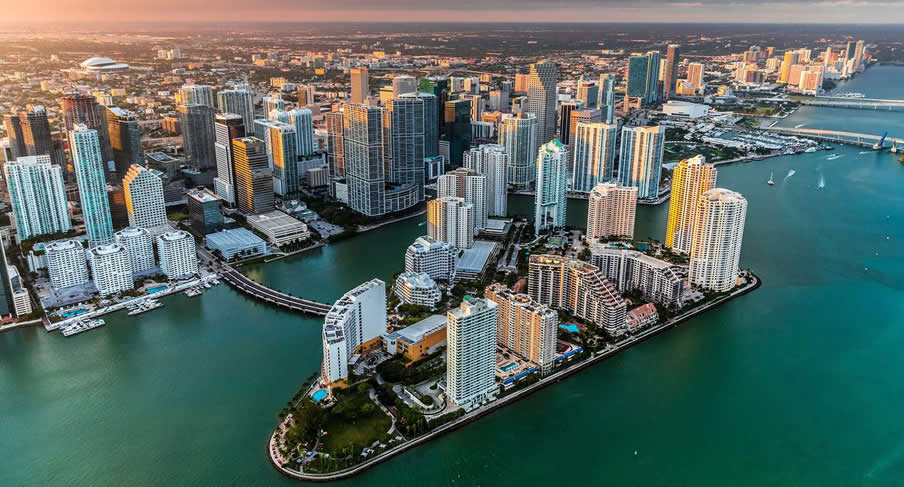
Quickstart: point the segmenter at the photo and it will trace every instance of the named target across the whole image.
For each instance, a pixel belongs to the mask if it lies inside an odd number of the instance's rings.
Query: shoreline
[[[762,284],[762,279],[754,273],[747,271],[753,282],[711,302],[694,308],[663,323],[650,328],[601,352],[593,352],[590,358],[548,376],[531,385],[500,398],[489,404],[441,426],[434,430],[418,437],[414,438],[351,467],[327,474],[307,474],[284,467],[274,455],[277,434],[281,425],[276,427],[267,440],[267,456],[272,466],[283,476],[299,481],[318,482],[329,482],[350,478],[426,442],[440,437],[467,425],[512,403],[529,396],[539,390],[563,380],[667,330],[673,328],[690,319],[713,309],[738,297],[743,296],[759,288]]]

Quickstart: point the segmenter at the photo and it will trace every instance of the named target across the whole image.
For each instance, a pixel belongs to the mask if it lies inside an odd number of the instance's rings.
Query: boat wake
[[[857,154],[863,155],[861,154],[868,154],[873,152],[871,151],[861,151]]]
[[[801,128],[807,125],[806,123],[802,123],[804,124],[799,124],[794,127],[796,129]]]
[[[791,169],[786,176],[785,175],[784,181],[786,181],[795,174],[795,170]]]

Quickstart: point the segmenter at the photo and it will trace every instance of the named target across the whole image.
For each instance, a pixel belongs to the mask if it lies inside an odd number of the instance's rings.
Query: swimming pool
[[[165,286],[159,286],[152,288],[148,289],[145,294],[151,294],[159,292],[167,289],[167,286],[163,285]]]
[[[503,372],[507,372],[517,368],[517,364],[513,362],[500,367],[500,368]]]
[[[65,318],[69,318],[80,315],[87,312],[87,310],[85,309],[75,309],[77,310],[73,310],[67,311],[62,313],[61,316]]]
[[[325,398],[327,394],[326,390],[320,389],[312,394],[312,399],[315,403],[321,401]]]
[[[559,327],[571,333],[578,333],[580,330],[578,326],[574,324],[570,323],[565,323],[567,324],[560,324]]]

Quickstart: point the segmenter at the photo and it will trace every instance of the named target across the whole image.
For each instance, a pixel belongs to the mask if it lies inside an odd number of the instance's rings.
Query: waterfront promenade
[[[676,326],[693,317],[715,308],[728,301],[746,294],[758,288],[761,284],[760,278],[751,272],[747,272],[748,283],[726,295],[697,307],[688,310],[666,321],[627,338],[598,352],[594,352],[590,358],[541,379],[537,382],[514,392],[441,426],[434,430],[405,442],[374,456],[355,466],[327,474],[306,473],[284,467],[277,448],[277,434],[282,430],[282,422],[271,434],[267,443],[267,455],[272,465],[284,476],[298,480],[316,482],[327,482],[350,478],[417,446],[439,437],[528,396],[545,387],[556,383],[666,330]]]

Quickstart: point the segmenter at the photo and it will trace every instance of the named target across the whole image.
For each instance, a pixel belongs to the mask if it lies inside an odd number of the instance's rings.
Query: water
[[[891,156],[838,146],[833,151],[844,156],[831,162],[824,152],[719,167],[719,184],[745,194],[750,203],[742,260],[765,280],[762,288],[469,426],[398,457],[340,485],[406,486],[543,485],[574,478],[579,485],[812,486],[900,486],[904,473],[904,422],[900,418],[904,388],[904,279],[904,167]],[[159,485],[299,485],[278,475],[266,461],[265,444],[279,410],[320,363],[320,321],[257,304],[222,284],[193,300],[180,295],[165,298],[166,307],[138,316],[108,315],[107,326],[68,338],[29,327],[0,335],[0,486]],[[388,278],[401,267],[404,247],[425,230],[417,218],[289,259],[251,269],[251,275],[307,297],[328,301],[370,277]],[[636,236],[663,239],[667,205],[638,208]],[[568,222],[583,228],[587,202],[574,200],[569,206]],[[530,198],[512,197],[512,212],[530,214]],[[769,173],[784,175],[794,168],[796,176],[768,187]],[[820,173],[826,187],[817,189]]]

